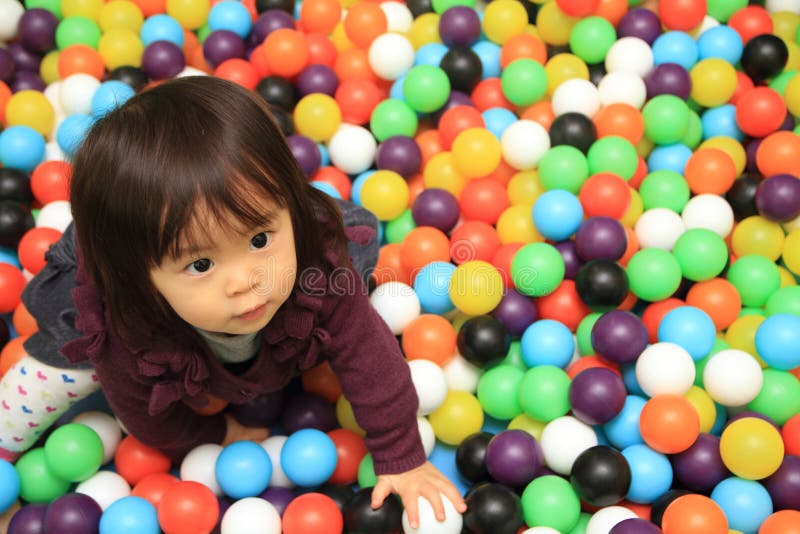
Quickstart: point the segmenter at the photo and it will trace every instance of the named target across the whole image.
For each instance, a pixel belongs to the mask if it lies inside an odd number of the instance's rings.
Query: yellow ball
[[[783,71],[796,71],[800,70],[800,45],[793,41],[787,41],[786,43],[788,50],[788,58],[785,66]]]
[[[504,210],[497,221],[496,228],[498,235],[502,244],[517,242],[528,243],[544,241],[544,239],[534,226],[532,218],[532,205],[520,205],[513,205]]]
[[[441,43],[438,27],[440,15],[433,13],[425,13],[414,19],[411,27],[408,32],[407,37],[416,51],[426,44],[437,43]]]
[[[548,82],[548,94],[552,96],[556,88],[564,82],[570,79],[577,78],[587,80],[589,79],[589,69],[585,62],[575,55],[566,53],[562,53],[556,55],[549,59],[545,65],[545,70]]]
[[[525,431],[532,435],[536,439],[540,441],[543,430],[546,425],[546,423],[541,422],[532,418],[524,413],[517,416],[509,422],[507,429],[512,430],[516,429]]]
[[[469,315],[477,315],[488,314],[498,305],[502,297],[503,289],[503,283],[501,275],[494,266],[487,262],[478,260],[472,260],[464,263],[457,267],[452,276],[449,288],[449,294],[452,302],[458,309]]]
[[[778,259],[784,249],[784,233],[780,225],[761,216],[756,215],[745,218],[733,230],[731,241],[734,254],[741,257],[750,254],[759,254],[774,261]]]
[[[700,144],[699,149],[706,148],[717,148],[728,154],[735,165],[737,176],[744,172],[746,161],[746,154],[743,145],[733,138],[725,136],[715,136],[704,141]]]
[[[55,112],[53,107],[49,100],[41,92],[33,90],[24,90],[16,93],[8,100],[6,107],[6,121],[9,126],[16,126],[20,125],[32,128],[44,136],[48,135],[53,127],[55,116]]]
[[[710,432],[715,422],[716,416],[716,406],[713,400],[707,392],[698,386],[692,386],[688,392],[683,396],[690,402],[697,412],[700,420],[700,432],[706,433]]]
[[[469,128],[458,134],[453,143],[452,148],[453,161],[458,171],[467,178],[476,178],[486,176],[495,170],[500,163],[502,157],[500,141],[491,132],[484,128]]]
[[[795,279],[793,274],[789,270],[782,266],[778,266],[781,281],[780,285],[781,289],[783,287],[793,286],[797,285],[797,281]]]
[[[127,28],[119,27],[108,30],[101,38],[99,43],[98,50],[108,70],[113,70],[121,66],[126,66],[140,67],[142,60],[142,54],[144,50],[144,46],[137,33]]]
[[[167,14],[176,19],[183,28],[193,30],[201,27],[206,24],[211,7],[209,0],[167,0],[166,7]]]
[[[64,18],[76,16],[80,16],[88,18],[95,22],[97,22],[104,3],[103,0],[61,0],[61,11]]]
[[[643,202],[637,190],[631,189],[630,191],[631,199],[627,210],[620,220],[622,223],[630,228],[634,228],[636,223],[643,212]]]
[[[785,89],[784,98],[787,108],[791,114],[797,117],[800,117],[800,73],[793,76],[789,81]]]
[[[741,350],[756,357],[758,353],[755,346],[755,335],[757,330],[761,323],[765,320],[765,316],[755,315],[745,315],[737,318],[728,328],[725,334],[725,340],[731,348]]]
[[[389,170],[378,170],[368,177],[363,184],[360,195],[363,206],[372,212],[382,221],[388,221],[400,216],[407,207],[409,200],[409,191],[407,183],[400,174]]]
[[[326,142],[330,140],[341,124],[341,112],[336,101],[325,93],[312,93],[302,98],[297,104],[294,111],[294,120],[298,133],[302,134],[316,142]]]
[[[526,205],[530,206],[534,205],[539,196],[545,191],[539,179],[538,171],[533,170],[522,171],[515,174],[508,183],[507,188],[509,199],[511,205]]]
[[[759,418],[748,417],[734,421],[722,433],[720,443],[720,452],[724,465],[735,475],[746,480],[759,480],[767,477],[774,473],[780,466],[784,457],[784,444],[780,434],[776,428],[769,423]]]
[[[783,260],[788,270],[800,277],[800,229],[794,230],[786,236],[783,249]]]
[[[788,11],[776,12],[770,14],[773,22],[773,29],[772,33],[780,37],[785,41],[794,41],[798,27],[800,24],[800,14],[795,13]]]
[[[655,146],[654,142],[646,136],[643,136],[636,145],[635,147],[638,155],[644,159],[647,159],[650,154]]]
[[[566,15],[558,6],[555,0],[542,5],[537,15],[536,26],[542,39],[546,44],[555,45],[565,45],[569,43],[569,39],[573,28],[580,19]]]
[[[60,75],[58,69],[58,59],[60,54],[60,50],[52,50],[44,56],[40,64],[39,72],[44,82],[48,85],[60,79]]]
[[[691,68],[690,73],[692,84],[690,96],[697,103],[705,107],[715,107],[726,103],[733,95],[736,89],[738,81],[735,69],[731,64],[724,60],[716,58],[709,58],[700,61]]]
[[[142,12],[138,5],[133,2],[125,0],[113,0],[102,7],[99,17],[99,25],[103,32],[107,31],[114,28],[126,28],[138,33],[140,31],[144,21],[144,17]]]
[[[488,4],[485,10],[483,20],[483,29],[485,34],[489,40],[501,45],[507,41],[510,37],[524,32],[528,24],[528,19],[527,12],[520,2],[513,0],[496,0]]]
[[[352,431],[363,437],[367,433],[357,424],[351,404],[342,394],[338,399],[336,405],[336,417],[341,427]]]
[[[484,419],[484,413],[477,398],[468,392],[456,390],[449,390],[445,400],[439,408],[430,414],[428,418],[437,439],[448,445],[455,446],[459,445],[465,438],[481,429]]]
[[[467,181],[467,178],[460,173],[457,169],[454,161],[452,152],[444,151],[436,154],[427,162],[423,170],[423,182],[426,189],[443,189],[458,197]]]
[[[331,40],[339,53],[349,50],[355,47],[354,43],[350,40],[345,31],[344,26],[341,20],[335,27],[331,35]]]

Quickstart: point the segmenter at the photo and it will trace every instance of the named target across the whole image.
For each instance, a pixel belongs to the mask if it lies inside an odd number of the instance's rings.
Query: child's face
[[[232,334],[245,334],[259,331],[269,322],[291,293],[297,276],[297,263],[292,224],[288,210],[271,202],[266,208],[275,215],[266,227],[252,228],[239,227],[240,233],[232,232],[221,226],[210,216],[201,215],[196,219],[205,229],[209,239],[197,244],[203,250],[182,252],[177,260],[167,257],[158,268],[151,270],[151,278],[156,288],[179,316],[194,327],[213,332]]]

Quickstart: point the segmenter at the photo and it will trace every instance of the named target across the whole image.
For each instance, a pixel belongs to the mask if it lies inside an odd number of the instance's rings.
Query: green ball
[[[770,81],[768,85],[769,87],[779,93],[781,97],[785,97],[785,91],[788,84],[794,76],[798,74],[798,71],[793,70],[789,70],[781,73]]]
[[[539,181],[546,190],[562,189],[577,195],[584,183],[589,178],[589,164],[585,155],[578,149],[569,145],[558,145],[547,150],[538,163]]]
[[[765,310],[768,316],[779,314],[791,314],[800,316],[800,285],[795,285],[778,288],[769,298],[766,303]]]
[[[567,532],[574,528],[579,521],[580,513],[580,502],[569,482],[565,479],[555,475],[545,475],[537,478],[530,482],[523,492],[521,499],[524,518],[527,525],[532,526],[546,526],[562,532]]]
[[[701,119],[697,112],[693,110],[690,110],[690,115],[689,124],[686,133],[680,141],[680,143],[685,145],[694,150],[699,145],[702,140],[703,132]]]
[[[99,27],[95,22],[88,18],[80,16],[73,16],[63,19],[58,25],[56,31],[55,39],[57,47],[62,50],[69,46],[77,44],[81,44],[89,46],[97,50],[101,36],[101,31]]]
[[[402,242],[410,231],[417,227],[413,217],[411,208],[407,208],[401,215],[391,220],[386,223],[384,235],[387,243],[402,243]]]
[[[592,516],[587,513],[581,513],[578,521],[576,525],[566,534],[586,534],[588,524]]]
[[[520,385],[523,379],[524,371],[514,366],[500,364],[486,371],[479,379],[477,391],[477,397],[484,411],[493,418],[501,420],[511,420],[522,412],[519,400]]]
[[[604,171],[616,174],[626,180],[630,180],[634,175],[638,165],[638,154],[635,147],[626,139],[616,136],[606,136],[595,141],[591,146],[587,155],[590,176]]]
[[[767,258],[756,253],[739,257],[728,269],[727,278],[737,290],[741,298],[743,306],[759,307],[764,305],[772,294],[780,288],[780,273],[776,264]]]
[[[522,58],[509,63],[501,74],[501,83],[503,94],[509,101],[518,106],[528,106],[541,100],[547,92],[548,80],[544,67],[538,62],[528,58]]]
[[[521,343],[518,339],[510,343],[509,352],[501,364],[516,367],[525,372],[528,368],[522,357]]]
[[[661,145],[676,143],[682,139],[688,130],[690,122],[690,111],[685,101],[675,95],[667,94],[662,94],[654,97],[648,101],[642,109],[642,114],[645,125],[645,134],[655,143]]]
[[[726,23],[734,13],[748,5],[748,0],[707,0],[707,14],[721,23]]]
[[[375,473],[373,459],[371,453],[367,453],[362,459],[359,465],[357,476],[358,485],[363,488],[366,487],[374,487],[377,483],[377,476]]]
[[[586,315],[580,322],[576,331],[576,334],[578,350],[581,356],[594,355],[595,351],[591,341],[591,332],[594,325],[603,314],[603,312],[593,312]]]
[[[564,261],[558,250],[550,244],[538,242],[525,245],[517,251],[512,261],[511,268],[511,277],[518,291],[528,296],[538,297],[547,295],[555,291],[564,279],[565,269]]]
[[[626,271],[630,282],[630,289],[640,299],[653,302],[667,298],[677,290],[681,281],[681,269],[677,259],[668,251],[658,248],[646,248],[636,252],[629,261]]]
[[[384,141],[390,137],[397,136],[414,137],[418,126],[418,120],[416,112],[405,102],[401,100],[390,98],[383,101],[376,106],[373,111],[370,120],[370,128],[373,134],[379,142]]]
[[[70,482],[79,482],[90,478],[99,468],[102,464],[104,450],[101,439],[93,429],[85,425],[74,423],[70,423],[62,426],[52,432],[45,443],[44,448],[45,457],[49,470],[56,476],[63,480]]]
[[[728,248],[723,238],[713,231],[702,228],[694,228],[686,231],[679,237],[674,246],[672,252],[680,265],[683,277],[695,282],[712,279],[722,272],[726,265],[728,258]]]
[[[20,479],[20,497],[30,503],[48,503],[66,493],[70,487],[70,483],[58,477],[51,472],[45,459],[45,450],[40,447],[29,451],[19,458],[15,466]]]
[[[759,316],[766,317],[766,313],[762,308],[750,307],[744,307],[739,311],[738,317],[751,316]]]
[[[747,408],[767,416],[780,426],[784,425],[789,419],[800,412],[800,382],[790,372],[768,368],[763,371],[763,384],[761,390],[754,400],[747,404]]]
[[[200,44],[203,44],[211,32],[210,26],[206,23],[197,30],[197,34]]]
[[[639,192],[644,210],[656,208],[666,208],[680,214],[690,198],[690,189],[686,180],[682,175],[670,170],[657,170],[647,175],[640,185]]]
[[[439,109],[447,102],[450,94],[451,88],[448,76],[441,68],[431,65],[417,65],[408,71],[403,82],[403,93],[406,103],[417,112],[429,113]]]
[[[441,15],[443,13],[448,9],[455,6],[465,6],[473,9],[476,3],[475,0],[434,0],[431,2],[434,12]]]
[[[48,10],[56,16],[58,20],[62,20],[63,16],[61,8],[61,0],[27,0],[24,2],[27,10],[35,9],[35,8]]]
[[[523,377],[519,390],[519,402],[523,411],[532,418],[545,423],[567,414],[570,410],[569,391],[571,380],[565,371],[558,367],[550,365],[539,365],[528,370]]]
[[[573,53],[588,64],[596,64],[604,61],[608,51],[617,39],[615,27],[606,19],[598,16],[590,16],[580,20],[573,28],[569,40],[569,44]]]

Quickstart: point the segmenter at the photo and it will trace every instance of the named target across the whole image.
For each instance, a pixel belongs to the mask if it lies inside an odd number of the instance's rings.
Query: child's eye
[[[259,233],[255,235],[251,238],[250,245],[251,249],[261,249],[267,246],[271,240],[271,236],[270,232],[265,231]]]
[[[186,270],[191,274],[202,274],[210,270],[214,263],[209,259],[203,258],[193,262],[186,267]]]

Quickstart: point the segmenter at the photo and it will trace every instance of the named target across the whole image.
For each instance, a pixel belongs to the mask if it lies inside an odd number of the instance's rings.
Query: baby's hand
[[[378,476],[378,482],[373,490],[371,505],[373,509],[380,507],[386,497],[393,492],[399,495],[407,512],[409,523],[412,528],[418,528],[419,519],[418,506],[418,496],[424,496],[431,504],[437,520],[443,521],[445,517],[441,494],[445,495],[452,503],[459,513],[465,513],[466,505],[461,495],[452,482],[430,463],[426,463],[405,473]]]
[[[228,414],[225,415],[227,426],[226,435],[221,445],[226,446],[237,441],[248,441],[259,442],[263,441],[269,437],[269,430],[265,428],[255,427],[247,427],[242,425],[234,418]]]

